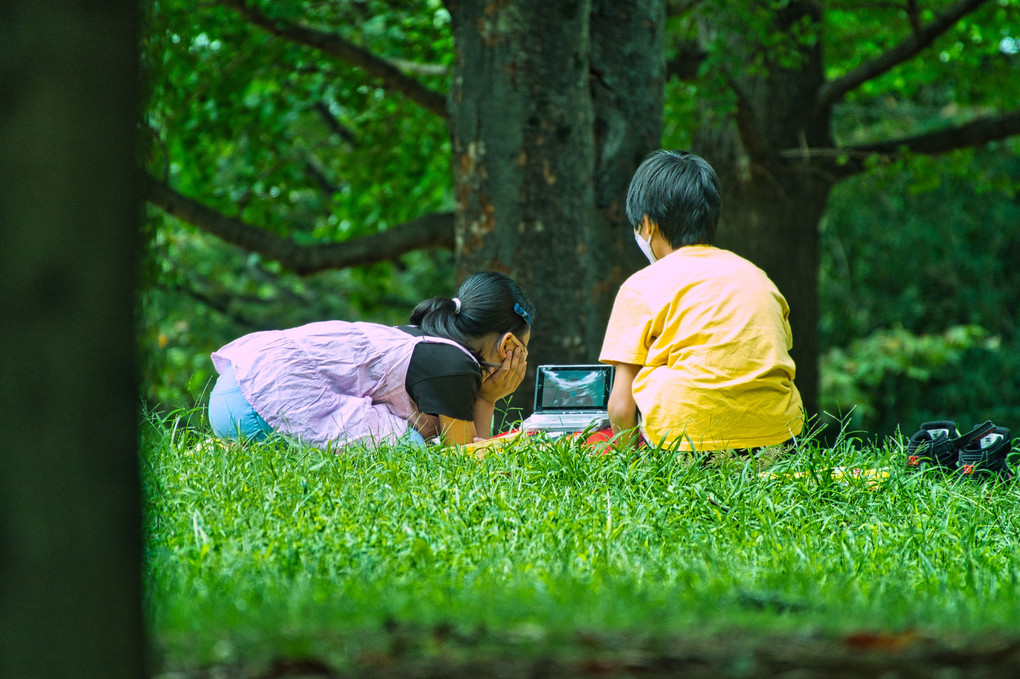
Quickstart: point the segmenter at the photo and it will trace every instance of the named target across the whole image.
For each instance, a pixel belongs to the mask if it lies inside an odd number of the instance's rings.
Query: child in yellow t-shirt
[[[631,275],[619,289],[606,332],[599,361],[615,365],[615,378],[608,406],[614,434],[633,430],[639,425],[648,443],[685,450],[705,451],[754,448],[783,443],[802,432],[804,421],[802,401],[794,384],[795,366],[788,352],[792,345],[788,303],[765,273],[748,261],[731,252],[712,246],[720,209],[720,187],[715,171],[705,160],[691,153],[660,150],[649,155],[636,171],[627,194],[627,212],[637,243],[652,264]]]

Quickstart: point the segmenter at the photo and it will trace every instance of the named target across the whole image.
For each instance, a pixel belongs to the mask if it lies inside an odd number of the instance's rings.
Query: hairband
[[[462,305],[461,301],[459,298],[455,297],[456,298],[452,298],[452,300],[455,306],[455,315],[459,313],[461,309]]]
[[[531,317],[528,313],[519,303],[515,303],[514,307],[514,311],[518,314],[525,320],[528,325],[532,325]]]

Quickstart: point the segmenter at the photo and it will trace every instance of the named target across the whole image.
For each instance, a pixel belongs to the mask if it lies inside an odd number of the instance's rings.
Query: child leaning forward
[[[410,325],[393,327],[369,322],[321,321],[290,329],[254,332],[231,342],[211,355],[219,376],[210,397],[208,418],[217,437],[259,440],[274,432],[321,447],[336,449],[354,443],[373,445],[404,440],[420,445],[437,435],[445,444],[464,444],[490,437],[495,403],[513,392],[524,378],[534,310],[529,298],[511,278],[496,272],[478,272],[464,281],[454,298],[432,298],[419,303],[410,315]]]

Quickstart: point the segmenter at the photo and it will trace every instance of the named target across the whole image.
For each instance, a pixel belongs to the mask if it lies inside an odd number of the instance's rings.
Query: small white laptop
[[[537,370],[533,413],[521,423],[521,429],[526,432],[563,432],[582,431],[590,428],[599,429],[609,426],[608,403],[614,372],[613,366],[601,364],[585,365],[540,365]]]

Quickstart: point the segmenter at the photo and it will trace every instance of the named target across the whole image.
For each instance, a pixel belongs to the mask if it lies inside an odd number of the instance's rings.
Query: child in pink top
[[[337,448],[356,442],[372,445],[404,438],[420,443],[439,435],[445,444],[465,444],[490,436],[495,402],[513,392],[524,378],[534,307],[513,279],[496,272],[480,272],[463,281],[455,298],[434,298],[421,302],[411,313],[409,326],[392,327],[368,322],[324,321],[285,330],[256,332],[241,337],[213,353],[212,360],[220,376],[209,400],[210,421],[217,436],[260,440],[273,431],[325,448]]]

